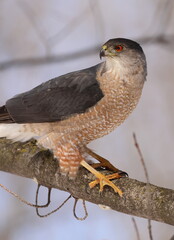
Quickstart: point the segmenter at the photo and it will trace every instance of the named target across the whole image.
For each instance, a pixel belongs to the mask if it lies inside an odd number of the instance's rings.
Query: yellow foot
[[[119,196],[122,196],[123,193],[122,192],[117,186],[110,181],[112,179],[118,178],[121,176],[117,173],[109,175],[106,175],[106,176],[97,171],[86,162],[83,159],[80,164],[96,176],[97,179],[89,183],[90,188],[92,188],[96,186],[98,184],[100,184],[100,190],[98,191],[102,192],[105,185],[107,185],[111,187],[115,192],[119,194]]]

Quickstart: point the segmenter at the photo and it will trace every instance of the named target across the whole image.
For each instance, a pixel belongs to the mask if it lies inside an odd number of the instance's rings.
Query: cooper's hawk
[[[27,92],[15,96],[7,101],[5,105],[0,108],[0,137],[5,137],[14,141],[25,141],[35,137],[43,147],[51,149],[59,162],[61,173],[67,175],[71,178],[75,178],[80,164],[93,173],[97,179],[89,186],[93,186],[97,183],[100,183],[100,190],[102,191],[104,185],[109,185],[117,192],[121,195],[122,193],[109,179],[111,177],[105,176],[98,172],[85,161],[86,151],[86,145],[95,139],[99,138],[111,132],[124,121],[136,106],[140,98],[144,82],[146,78],[146,60],[141,46],[137,43],[128,39],[118,38],[107,41],[102,47],[100,53],[100,58],[105,57],[105,61],[95,66],[85,69],[66,74],[48,81]]]

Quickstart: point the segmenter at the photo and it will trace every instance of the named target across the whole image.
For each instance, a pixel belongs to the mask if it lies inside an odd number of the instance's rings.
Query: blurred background
[[[151,183],[168,188],[173,188],[174,178],[173,150],[174,146],[174,110],[173,106],[174,94],[174,1],[170,0],[107,0],[66,0],[0,0],[0,102],[1,106],[9,98],[16,94],[27,90],[51,78],[73,71],[89,67],[100,62],[98,53],[101,45],[110,38],[123,37],[132,39],[141,43],[147,57],[148,75],[141,100],[137,108],[124,124],[109,135],[90,144],[95,151],[108,159],[117,167],[129,173],[130,177],[142,181],[146,181],[141,163],[133,142],[133,132],[135,132],[145,160]],[[60,211],[49,217],[44,219],[37,217],[34,209],[24,205],[0,189],[1,193],[0,204],[0,240],[39,239],[48,239],[104,240],[119,239],[124,240],[137,239],[131,216],[109,210],[105,211],[93,204],[87,203],[89,216],[86,221],[77,221],[73,216],[72,210],[73,206],[73,200],[69,201]],[[34,201],[37,184],[30,180],[1,172],[1,183],[23,196],[30,201]],[[172,226],[152,221],[153,240],[169,240],[174,234],[174,230]],[[139,229],[141,240],[149,239],[147,224],[147,219],[135,218]],[[52,199],[52,206],[55,207],[67,197],[69,193],[53,190]],[[40,199],[46,200],[46,191],[42,190]],[[83,215],[82,206],[78,211],[78,215]]]

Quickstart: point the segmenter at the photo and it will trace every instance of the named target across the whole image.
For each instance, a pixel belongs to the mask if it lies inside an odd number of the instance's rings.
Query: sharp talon
[[[126,178],[124,177],[129,177],[129,175],[127,173],[120,170],[118,173],[121,179],[122,177]]]

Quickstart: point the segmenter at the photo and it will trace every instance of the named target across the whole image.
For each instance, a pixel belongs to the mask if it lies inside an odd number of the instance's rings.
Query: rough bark
[[[0,139],[0,170],[21,176],[33,179],[36,178],[39,183],[44,186],[55,188],[66,191],[72,194],[74,197],[84,199],[93,203],[108,206],[114,210],[132,215],[150,219],[174,225],[174,191],[172,190],[137,181],[133,179],[127,178],[118,179],[113,181],[124,193],[122,198],[117,195],[110,187],[106,187],[102,193],[99,193],[99,189],[97,186],[91,190],[88,185],[88,184],[93,178],[92,174],[85,169],[81,168],[75,181],[70,180],[65,177],[60,175],[57,162],[49,151],[38,148],[36,144],[32,141],[25,143],[12,143],[11,141],[4,139]]]

